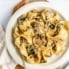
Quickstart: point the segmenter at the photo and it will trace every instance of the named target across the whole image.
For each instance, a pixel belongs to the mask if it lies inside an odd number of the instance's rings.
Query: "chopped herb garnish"
[[[37,34],[36,37],[42,39],[44,37],[40,34]]]
[[[29,45],[27,49],[28,53],[28,55],[34,55],[35,54],[34,47],[33,49],[32,45]]]
[[[56,29],[53,35],[52,36],[54,37],[59,34],[60,30],[60,27],[58,26],[56,26]]]
[[[21,16],[17,19],[17,23],[19,24],[23,24],[23,20],[24,22],[26,18],[27,17],[23,15]]]
[[[28,55],[34,55],[35,53],[34,49],[32,48],[30,48],[28,52]]]
[[[30,53],[32,54],[36,53],[34,51],[34,49],[30,49]]]
[[[30,29],[29,25],[28,27],[27,25],[27,29]]]
[[[36,24],[35,26],[35,23],[31,23],[32,28],[35,28]]]
[[[25,38],[21,36],[20,39],[21,44],[22,43],[26,41],[26,39]]]
[[[49,27],[51,28],[49,29],[55,29],[55,25],[53,24],[52,23]]]
[[[47,44],[47,43],[45,43],[44,45],[46,48]]]

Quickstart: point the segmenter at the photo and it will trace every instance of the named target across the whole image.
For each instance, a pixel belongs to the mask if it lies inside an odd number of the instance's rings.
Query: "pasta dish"
[[[16,22],[16,24],[12,30],[12,39],[13,43],[19,50],[21,54],[28,63],[43,63],[48,62],[49,58],[53,56],[54,55],[58,55],[64,51],[65,47],[64,44],[65,46],[65,38],[63,38],[66,33],[66,30],[64,28],[64,23],[63,19],[61,15],[55,11],[51,9],[45,8],[47,9],[44,9],[40,11],[36,10],[32,10],[27,13],[22,15],[19,17],[18,18]]]

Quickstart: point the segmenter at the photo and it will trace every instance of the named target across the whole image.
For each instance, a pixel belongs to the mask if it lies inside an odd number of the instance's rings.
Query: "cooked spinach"
[[[34,55],[35,54],[34,47],[33,49],[32,45],[29,45],[27,49],[28,53],[28,55]]]

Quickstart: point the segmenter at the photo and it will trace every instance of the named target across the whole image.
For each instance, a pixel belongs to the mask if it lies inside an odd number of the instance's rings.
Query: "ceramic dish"
[[[33,8],[39,10],[47,8],[50,8],[55,10],[61,14],[64,18],[65,19],[68,17],[65,13],[64,15],[62,10],[61,12],[61,9],[59,7],[55,6],[55,4],[48,3],[44,2],[33,2],[35,3],[31,3],[24,6],[19,9],[11,18],[8,24],[6,31],[6,45],[9,52],[13,59],[18,63],[22,65],[22,61],[18,53],[17,52],[17,51],[14,46],[12,42],[12,36],[11,38],[12,30],[12,29],[16,23],[17,18],[21,15],[30,11],[31,10],[33,10]],[[38,64],[30,64],[26,62],[25,63],[27,69],[31,69],[29,68],[34,69],[39,69],[37,68],[42,69],[53,69],[58,66],[61,62],[62,60],[63,62],[64,57],[67,56],[68,52],[68,44],[67,42],[67,47],[63,54],[52,62],[47,64],[48,63]],[[64,9],[63,8],[63,10],[64,10]],[[67,40],[68,42],[68,39]],[[23,61],[24,61],[24,60],[23,59]]]

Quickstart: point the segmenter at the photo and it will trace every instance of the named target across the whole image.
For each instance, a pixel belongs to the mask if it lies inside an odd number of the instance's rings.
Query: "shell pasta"
[[[51,9],[47,9],[49,8],[45,9],[44,9],[40,11],[36,10],[32,10],[27,13],[20,16],[17,20],[17,22],[15,26],[12,31],[12,39],[14,43],[14,44],[19,50],[22,56],[24,56],[24,59],[29,63],[43,63],[48,62],[48,59],[53,55],[58,55],[63,52],[65,48],[64,43],[65,39],[63,38],[64,34],[65,32],[66,34],[66,31],[63,26],[64,24],[61,22],[63,21],[62,16],[58,13]]]

